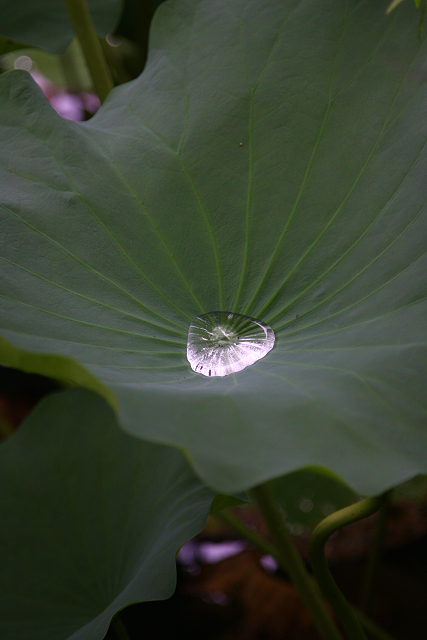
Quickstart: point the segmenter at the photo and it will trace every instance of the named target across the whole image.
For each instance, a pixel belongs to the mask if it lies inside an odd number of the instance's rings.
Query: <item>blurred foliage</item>
[[[1,60],[2,67],[6,70],[10,70],[14,68],[22,68],[28,71],[38,71],[47,79],[59,87],[66,87],[73,91],[87,91],[92,89],[92,83],[88,69],[80,46],[77,40],[73,39],[72,43],[63,54],[52,54],[37,48],[27,48],[17,49],[3,56]]]
[[[415,502],[423,502],[427,497],[427,475],[423,474],[420,474],[397,487],[393,491],[393,497],[396,498],[408,499]]]
[[[0,56],[4,56],[4,55],[14,51],[22,49],[27,46],[23,44],[6,37],[0,36]]]
[[[357,501],[361,497],[339,478],[327,470],[317,468],[296,471],[271,481],[270,486],[272,491],[282,510],[282,514],[292,533],[296,535],[301,534],[303,529],[315,527],[321,520],[332,513]]]
[[[419,36],[421,37],[425,25],[425,21],[427,9],[427,2],[424,2],[421,8],[420,20],[419,25]],[[386,11],[386,15],[390,13],[400,5],[404,0],[392,0]],[[420,8],[421,4],[421,0],[414,0],[416,8]]]
[[[89,91],[93,89],[91,77],[82,51],[77,39],[73,39],[70,45],[63,54],[54,54],[35,48],[29,48],[17,43],[0,57],[0,64],[3,72],[17,68],[40,73],[59,88],[67,88],[72,92]],[[116,85],[132,80],[137,75],[140,64],[139,49],[134,43],[122,39],[118,44],[110,45],[106,39],[101,39],[103,50]]]
[[[138,60],[139,66],[139,71],[134,77],[140,73],[144,68],[148,53],[149,32],[152,19],[157,8],[164,0],[145,0],[141,2],[141,0],[125,0],[121,19],[114,32],[115,36],[121,36],[132,42],[138,47],[140,55]]]
[[[72,92],[93,91],[92,82],[81,48],[75,38],[62,54],[49,52],[52,47],[28,46],[9,37],[0,37],[0,73],[15,68],[40,72],[46,78],[60,88],[67,88]],[[137,0],[127,0],[119,23],[114,33],[109,34],[106,38],[100,38],[103,51],[116,86],[138,77],[143,70],[147,57],[150,24],[156,9],[163,0],[148,0],[144,3]],[[3,32],[8,27],[3,25]],[[27,13],[26,21],[30,20]],[[11,33],[16,34],[12,28]]]
[[[225,495],[223,494],[216,494],[213,500],[210,510],[210,515],[213,515],[231,506],[236,505],[244,504],[249,501],[244,496],[242,493],[241,497]]]
[[[0,0],[0,35],[15,41],[21,42],[34,47],[41,48],[52,53],[60,53],[65,51],[73,38],[73,32],[65,0],[46,0],[35,2],[31,0]],[[121,0],[87,0],[96,32],[101,36],[105,36],[113,29],[119,18],[122,5]]]
[[[403,0],[393,0],[388,7],[386,12],[387,14],[394,10],[398,5],[400,5]],[[421,0],[414,0],[415,4],[416,7],[419,8],[421,3]]]

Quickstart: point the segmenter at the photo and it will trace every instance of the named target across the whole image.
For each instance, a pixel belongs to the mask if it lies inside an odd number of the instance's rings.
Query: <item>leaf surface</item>
[[[0,636],[9,640],[97,640],[104,637],[113,614],[129,604],[146,600],[166,599],[172,595],[176,583],[175,555],[181,545],[204,528],[214,494],[197,480],[181,454],[173,449],[143,442],[124,433],[118,426],[112,409],[95,393],[81,389],[74,389],[45,398],[22,424],[16,434],[0,445],[0,474],[2,490],[0,496],[2,562],[0,569]]]
[[[62,0],[16,0],[12,2],[8,0],[0,0],[0,12],[1,16],[0,35],[22,43],[43,49],[52,53],[60,53],[65,51],[74,36],[73,28],[69,19],[66,2]],[[122,5],[121,0],[87,0],[89,8],[96,32],[101,36],[106,36],[114,27],[119,17]]]
[[[386,17],[384,2],[268,0],[183,0],[161,4],[153,20],[149,61],[138,80],[115,89],[96,116],[84,125],[61,121],[26,74],[14,72],[1,77],[2,225],[4,233],[0,326],[9,343],[36,354],[60,354],[79,362],[116,395],[121,425],[135,436],[184,448],[201,479],[224,494],[236,492],[311,464],[331,469],[361,494],[375,494],[427,469],[426,394],[426,284],[427,120],[426,41],[418,38],[417,14],[407,2]],[[219,310],[236,311],[270,324],[277,335],[274,349],[256,364],[230,377],[209,379],[192,372],[185,357],[188,326],[199,313]],[[28,356],[36,370],[39,355]]]

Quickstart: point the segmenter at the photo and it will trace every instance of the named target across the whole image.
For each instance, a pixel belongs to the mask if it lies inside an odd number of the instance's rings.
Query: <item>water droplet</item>
[[[208,313],[198,317],[191,323],[188,336],[187,351],[187,358],[193,371],[206,376],[225,376],[242,370],[265,356],[274,346],[275,338],[273,330],[269,327],[252,318],[238,314],[217,311]]]

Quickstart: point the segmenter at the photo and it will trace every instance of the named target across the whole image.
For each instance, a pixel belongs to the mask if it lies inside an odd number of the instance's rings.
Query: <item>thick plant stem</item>
[[[362,585],[360,606],[362,611],[369,616],[372,606],[373,597],[375,589],[379,563],[380,563],[384,545],[389,504],[390,500],[391,490],[384,495],[384,503],[378,514],[375,532],[366,567],[364,579]]]
[[[280,557],[276,547],[267,540],[246,526],[240,519],[235,516],[228,510],[224,510],[210,517],[218,518],[228,525],[257,548],[262,553],[273,556],[277,561],[280,567],[286,571],[286,568]],[[363,613],[352,607],[355,614],[359,619],[362,625],[366,631],[373,640],[395,640],[389,633],[385,631]],[[315,581],[309,576],[313,582]]]
[[[113,87],[113,81],[108,67],[97,35],[95,31],[86,0],[65,0],[68,10],[74,31],[78,39],[82,49],[91,75],[95,90],[101,102],[103,102]]]
[[[368,498],[334,513],[323,520],[313,531],[309,544],[309,556],[312,568],[318,583],[342,624],[347,634],[349,640],[367,640],[361,624],[360,621],[336,584],[329,570],[324,550],[324,546],[329,536],[337,530],[355,521],[365,518],[379,510],[384,502],[384,497],[378,498]]]
[[[113,628],[118,640],[131,640],[124,625],[119,613],[116,613],[113,617],[111,621],[111,625]]]
[[[267,485],[263,483],[251,491],[251,497],[255,500],[263,515],[277,549],[281,562],[298,591],[320,635],[323,640],[342,640],[342,636],[335,624],[326,607],[321,594],[317,586],[310,578],[305,568],[302,560],[293,543],[292,538],[284,524],[275,501]]]

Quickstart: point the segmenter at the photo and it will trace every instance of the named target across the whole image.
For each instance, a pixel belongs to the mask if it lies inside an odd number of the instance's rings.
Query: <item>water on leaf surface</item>
[[[193,371],[209,377],[224,376],[243,370],[265,356],[274,347],[275,335],[271,328],[255,319],[235,313],[216,311],[198,317],[190,324],[187,347],[187,358]]]

